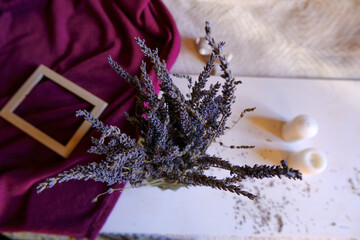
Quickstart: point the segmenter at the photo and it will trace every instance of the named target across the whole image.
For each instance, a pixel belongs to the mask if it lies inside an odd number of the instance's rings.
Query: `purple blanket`
[[[119,126],[122,131],[134,135],[133,128],[125,121],[123,113],[127,111],[131,113],[134,102],[135,91],[122,79],[113,70],[107,63],[107,57],[110,55],[131,74],[137,74],[143,57],[139,47],[135,44],[134,37],[144,38],[149,47],[158,48],[160,57],[166,60],[169,68],[174,62],[180,49],[180,38],[173,19],[160,0],[125,0],[121,1],[83,0],[36,0],[32,1],[20,0],[0,0],[0,109],[4,105],[40,64],[45,65],[110,104],[99,118],[106,123]],[[91,130],[79,144],[67,160],[63,158],[0,117],[0,231],[26,231],[84,237],[95,239],[119,196],[119,192],[99,198],[98,202],[92,203],[93,198],[108,189],[105,184],[88,181],[71,181],[56,185],[52,189],[43,191],[40,195],[36,193],[36,186],[46,178],[54,175],[75,165],[101,160],[102,156],[86,153],[91,144],[90,135],[99,136],[95,130]],[[90,105],[52,82],[45,79],[39,83],[16,110],[15,113],[60,142],[66,143],[83,120],[75,117],[76,109],[90,109]]]

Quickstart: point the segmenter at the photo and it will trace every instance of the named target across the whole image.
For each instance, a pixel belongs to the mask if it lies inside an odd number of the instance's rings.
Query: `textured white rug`
[[[171,71],[176,73],[197,74],[202,70],[204,60],[198,53],[195,46],[195,39],[204,36],[204,21],[210,21],[212,28],[213,35],[217,41],[226,41],[225,52],[231,52],[234,56],[230,63],[234,75],[249,76],[286,77],[331,78],[360,79],[360,0],[346,0],[342,1],[328,0],[323,1],[313,0],[221,0],[163,0],[175,19],[182,38],[182,47],[179,58]]]

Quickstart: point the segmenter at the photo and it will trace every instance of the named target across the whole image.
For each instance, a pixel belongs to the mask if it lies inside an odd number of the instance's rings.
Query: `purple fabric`
[[[20,0],[11,1],[0,0],[0,109],[41,63],[45,65],[109,103],[109,105],[100,117],[105,123],[119,126],[125,132],[134,135],[134,130],[124,119],[123,113],[127,111],[132,112],[135,91],[111,69],[106,59],[110,55],[131,74],[137,74],[143,56],[133,37],[143,37],[149,47],[158,48],[160,57],[166,60],[170,68],[174,62],[180,49],[180,38],[173,19],[160,0],[116,1],[88,0],[36,0],[32,1]],[[95,196],[108,190],[105,184],[88,181],[71,181],[57,185],[41,194],[36,194],[36,186],[46,178],[54,175],[75,165],[101,160],[102,156],[86,153],[91,144],[90,137],[99,135],[95,130],[91,130],[75,149],[68,159],[64,159],[0,117],[0,231],[26,231],[94,238],[96,237],[119,196],[119,192],[99,198],[98,203],[90,203]],[[33,90],[16,110],[17,114],[54,138],[64,143],[69,139],[82,121],[74,116],[77,109],[89,109],[90,105],[50,81],[43,80]]]

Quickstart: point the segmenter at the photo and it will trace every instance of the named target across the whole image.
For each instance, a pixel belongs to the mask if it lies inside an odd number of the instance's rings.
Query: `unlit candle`
[[[310,138],[316,135],[318,131],[318,126],[316,121],[312,117],[305,115],[299,115],[292,120],[288,122],[285,123],[282,128],[282,136],[285,141],[295,141],[297,140]]]
[[[196,41],[196,45],[198,50],[201,55],[210,55],[212,51],[211,47],[208,45],[208,41],[203,37],[201,38],[197,38]]]
[[[325,155],[320,151],[313,148],[308,148],[298,152],[290,154],[288,161],[290,167],[300,170],[303,174],[311,174],[323,172],[327,165],[327,161]]]

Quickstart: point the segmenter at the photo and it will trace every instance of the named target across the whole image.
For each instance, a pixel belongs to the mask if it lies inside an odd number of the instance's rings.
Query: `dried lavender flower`
[[[210,156],[206,152],[210,144],[223,134],[226,127],[226,122],[231,113],[231,106],[235,99],[234,93],[237,85],[242,81],[235,81],[223,52],[224,42],[217,43],[211,35],[210,25],[207,21],[205,28],[206,38],[212,49],[210,57],[195,83],[190,76],[176,74],[172,76],[188,79],[190,93],[186,99],[174,82],[166,67],[166,63],[159,58],[157,49],[153,50],[147,47],[144,40],[135,38],[143,53],[150,61],[157,77],[161,81],[160,89],[163,93],[161,97],[155,94],[151,78],[146,71],[146,63],[142,61],[140,76],[131,76],[109,56],[108,61],[117,74],[138,90],[135,116],[124,115],[137,128],[140,139],[137,141],[123,132],[118,127],[105,125],[85,110],[79,110],[75,116],[81,116],[92,124],[101,134],[100,139],[92,138],[93,145],[88,151],[92,153],[104,155],[105,159],[98,163],[91,163],[85,166],[77,166],[39,184],[37,188],[38,192],[62,182],[72,180],[92,180],[106,183],[110,186],[127,182],[133,187],[148,185],[158,186],[164,188],[175,189],[186,186],[207,186],[231,192],[253,199],[257,197],[241,188],[239,182],[248,178],[267,178],[284,176],[290,179],[302,179],[301,172],[288,167],[286,161],[281,161],[281,166],[238,166],[215,156]],[[222,86],[220,83],[212,84],[206,89],[206,84],[217,59],[219,59],[222,72],[221,77],[226,81]],[[204,174],[210,168],[220,168],[230,172],[230,177],[219,179]],[[249,112],[256,108],[247,108],[241,113],[240,118]],[[230,148],[251,148],[254,146],[235,146],[231,145]],[[99,195],[110,194],[115,190],[111,187],[107,192]]]

